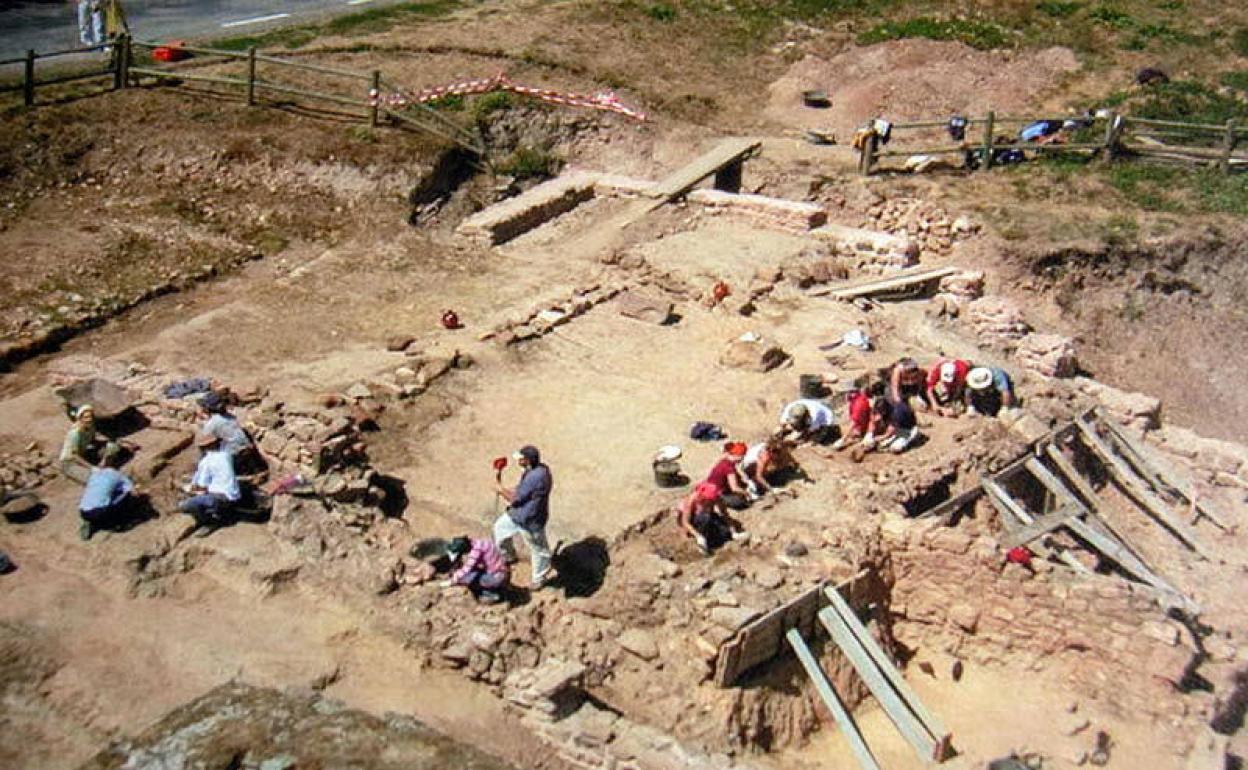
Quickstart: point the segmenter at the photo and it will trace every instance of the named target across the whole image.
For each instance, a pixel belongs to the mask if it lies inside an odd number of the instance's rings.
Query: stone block
[[[777,345],[762,339],[736,339],[729,343],[718,360],[721,365],[733,368],[738,368],[762,373],[772,370],[789,360],[789,354]]]
[[[1150,430],[1156,428],[1160,423],[1161,400],[1142,393],[1123,391],[1088,378],[1079,377],[1074,381],[1082,392],[1096,399],[1110,415],[1124,425],[1140,430]]]
[[[713,623],[731,631],[735,631],[762,615],[762,611],[751,607],[738,607],[718,606],[711,609],[710,618]]]
[[[582,203],[594,197],[597,174],[576,171],[545,182],[519,195],[489,207],[465,220],[457,229],[457,233],[473,241],[486,245],[498,245],[522,234],[573,209]]]
[[[635,628],[626,630],[617,637],[617,642],[621,648],[646,661],[654,660],[659,654],[658,646],[652,634],[644,630]]]
[[[702,205],[717,213],[724,213],[747,220],[752,224],[767,229],[776,229],[788,232],[805,233],[826,223],[827,215],[823,207],[816,204],[751,194],[742,194],[713,189],[695,189],[686,197],[689,203]]]
[[[1070,338],[1052,334],[1031,333],[1022,338],[1015,353],[1016,358],[1023,369],[1048,377],[1071,377],[1077,372],[1078,364],[1073,342]]]
[[[966,315],[968,321],[981,343],[991,345],[1011,346],[1029,333],[1030,328],[1023,316],[1021,310],[1015,303],[1002,297],[982,297],[967,304]]]
[[[615,300],[617,309],[620,314],[626,317],[645,322],[661,325],[666,323],[671,319],[674,309],[674,302],[650,295],[638,290],[631,290],[622,294]]]

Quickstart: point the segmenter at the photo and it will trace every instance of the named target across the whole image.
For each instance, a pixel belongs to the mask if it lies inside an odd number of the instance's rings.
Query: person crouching
[[[510,580],[510,569],[504,555],[498,546],[490,539],[471,539],[464,535],[453,539],[447,546],[446,555],[456,569],[450,578],[441,585],[446,588],[457,586],[467,587],[479,601],[490,603],[501,602]]]
[[[191,497],[180,502],[179,509],[195,519],[197,527],[194,533],[197,537],[204,537],[224,525],[233,505],[239,501],[241,494],[231,455],[221,447],[220,439],[216,435],[200,433],[195,441],[203,452],[191,483]]]
[[[677,523],[695,542],[704,555],[730,540],[745,538],[746,534],[741,524],[731,516],[721,500],[718,487],[708,482],[701,482],[694,489],[677,507]]]

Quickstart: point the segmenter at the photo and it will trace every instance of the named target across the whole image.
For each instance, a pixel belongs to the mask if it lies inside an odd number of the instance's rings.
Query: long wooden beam
[[[908,269],[886,278],[869,280],[832,288],[820,293],[841,300],[851,299],[878,293],[903,289],[931,282],[959,272],[959,268],[950,266],[936,268]]]
[[[1167,508],[1166,504],[1144,487],[1142,482],[1098,435],[1092,427],[1081,418],[1075,423],[1083,439],[1102,461],[1125,492],[1129,496],[1156,520],[1173,533],[1179,540],[1204,559],[1210,559],[1209,553],[1187,526],[1180,521]]]
[[[939,747],[937,742],[889,683],[839,614],[829,606],[819,611],[817,616],[830,635],[832,640],[845,655],[900,733],[912,746],[922,761],[931,761],[937,757]]]
[[[1025,525],[1034,523],[1034,518],[1027,512],[992,479],[985,479],[982,483],[989,499],[1004,517],[1012,516]],[[1090,573],[1089,569],[1063,548],[1056,555],[1060,560],[1074,571],[1085,574]],[[1044,558],[1050,554],[1048,548],[1039,544],[1034,544],[1029,548]]]
[[[1125,450],[1124,455],[1153,485],[1158,492],[1162,491],[1161,487],[1166,487],[1195,507],[1199,514],[1204,516],[1221,529],[1228,530],[1228,526],[1208,505],[1199,501],[1191,485],[1179,478],[1177,472],[1164,460],[1148,450],[1106,416],[1098,411],[1102,423],[1121,448]]]
[[[1056,529],[1066,526],[1071,519],[1079,515],[1079,510],[1068,506],[1063,506],[1051,512],[1037,518],[1030,524],[1022,527],[1010,533],[1000,541],[1002,548],[1009,549],[1026,544]]]
[[[936,760],[941,761],[948,751],[949,733],[939,719],[925,707],[884,651],[861,622],[857,615],[835,588],[829,587],[824,590],[830,606],[841,619],[884,676],[938,745]]]
[[[859,729],[796,628],[786,632],[786,640],[796,655],[821,698],[832,714],[840,730],[844,734],[862,770],[880,770],[878,763],[866,743]]]

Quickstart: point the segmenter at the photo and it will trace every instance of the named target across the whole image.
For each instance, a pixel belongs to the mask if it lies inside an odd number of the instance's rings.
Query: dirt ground
[[[178,478],[195,460],[187,449],[141,484],[160,514],[129,529],[77,540],[77,487],[59,476],[41,484],[42,514],[3,522],[0,545],[19,567],[0,579],[0,765],[36,770],[73,768],[215,687],[234,681],[331,698],[375,715],[398,711],[521,767],[561,769],[573,764],[500,697],[492,672],[448,669],[449,638],[475,620],[531,626],[524,644],[591,664],[591,698],[741,768],[852,767],[846,746],[799,680],[718,691],[688,648],[703,629],[680,614],[717,582],[771,596],[889,561],[866,545],[916,525],[901,508],[939,477],[981,471],[1005,428],[921,415],[926,441],[899,458],[799,450],[813,483],[741,515],[757,538],[704,560],[661,514],[688,491],[656,488],[650,460],[660,445],[681,444],[683,470],[697,478],[720,450],[686,438],[693,421],[710,421],[749,443],[766,437],[805,373],[825,374],[834,391],[902,357],[961,356],[1013,370],[1027,406],[1047,422],[1087,402],[1065,384],[1021,371],[1008,349],[977,339],[962,320],[934,317],[925,299],[858,306],[819,296],[811,280],[763,277],[833,256],[811,236],[763,227],[680,203],[643,215],[649,202],[601,197],[495,248],[456,236],[458,220],[503,195],[485,178],[467,184],[424,226],[412,226],[407,196],[433,168],[443,147],[409,132],[365,129],[342,118],[147,87],[0,116],[0,250],[22,256],[0,266],[6,370],[0,377],[0,451],[55,456],[67,424],[48,381],[74,362],[99,362],[170,381],[198,376],[266,395],[243,408],[251,420],[270,402],[303,409],[362,384],[375,390],[434,359],[454,362],[432,382],[383,402],[374,430],[362,434],[370,465],[404,487],[403,509],[349,534],[351,545],[289,536],[287,528],[328,525],[336,502],[315,522],[306,510],[185,540],[186,520],[172,510]],[[492,118],[514,147],[541,145],[574,167],[658,180],[728,133],[762,136],[763,156],[746,164],[745,190],[826,204],[834,220],[869,225],[871,200],[914,198],[985,226],[921,265],[984,269],[988,293],[1018,301],[1033,328],[1075,336],[1084,369],[1101,381],[1163,398],[1163,422],[1238,441],[1248,400],[1236,390],[1240,274],[1210,266],[1234,255],[1233,237],[1188,240],[1183,263],[1166,262],[1169,246],[1064,252],[1061,239],[1022,245],[1000,237],[978,199],[1010,196],[1011,180],[858,180],[848,150],[795,142],[793,132],[825,123],[841,134],[881,109],[896,118],[962,110],[1050,107],[1081,63],[1066,49],[998,55],[926,40],[847,48],[838,34],[812,40],[806,55],[652,57],[667,44],[652,27],[608,37],[613,11],[560,4],[475,9],[431,24],[375,34],[369,47],[331,38],[298,55],[335,66],[386,67],[387,78],[411,90],[506,70],[515,81],[588,92],[607,85],[656,114],[651,122],[513,105]],[[1052,767],[1080,766],[1098,729],[1114,736],[1110,767],[1184,767],[1216,715],[1232,753],[1243,754],[1241,691],[1235,684],[1248,624],[1239,607],[1242,489],[1222,486],[1208,492],[1232,513],[1231,532],[1198,525],[1217,557],[1198,564],[1121,499],[1113,510],[1150,560],[1206,606],[1211,648],[1198,656],[1200,682],[1165,692],[1166,718],[1125,710],[1113,688],[1079,679],[1121,651],[1076,650],[1030,665],[1034,650],[993,665],[944,649],[910,650],[904,675],[953,731],[959,753],[947,767],[975,768],[1012,750],[1040,752]],[[525,443],[537,443],[556,474],[550,541],[616,549],[591,586],[532,595],[522,607],[484,609],[388,571],[377,589],[375,563],[414,565],[406,550],[421,539],[485,533],[497,512],[489,461]],[[661,326],[627,318],[606,300],[524,342],[496,333],[582,293],[641,288],[675,302],[677,322]],[[885,766],[918,767],[913,753],[869,698],[854,715]],[[787,363],[766,373],[722,364],[724,347],[753,332],[786,351]],[[648,630],[666,656],[640,659],[617,648],[616,637],[633,626]],[[803,88],[832,89],[833,109],[812,112],[796,102]],[[139,461],[169,436],[154,423],[134,432]],[[827,348],[852,328],[869,332],[875,349]],[[638,578],[633,569],[658,560],[684,577]],[[733,287],[733,300],[712,308],[702,301],[717,280]],[[1158,375],[1185,365],[1212,373],[1176,382]],[[811,555],[794,567],[783,546],[796,539]],[[451,332],[437,321],[451,307],[466,326]],[[748,312],[735,312],[744,294],[767,284]],[[1114,310],[1121,297],[1144,303],[1137,315]],[[1136,696],[1157,671],[1118,688]],[[945,673],[956,658],[966,674],[956,683]],[[1212,471],[1240,480],[1242,463]],[[977,536],[1001,530],[973,521]],[[1115,201],[1093,204],[1106,217]]]

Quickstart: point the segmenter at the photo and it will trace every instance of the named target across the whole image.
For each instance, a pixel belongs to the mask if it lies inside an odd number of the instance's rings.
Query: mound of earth
[[[791,66],[786,73],[769,87],[768,117],[787,126],[831,129],[843,137],[871,117],[882,116],[895,121],[927,119],[958,113],[980,115],[991,109],[1013,115],[1033,105],[1065,75],[1077,71],[1081,65],[1072,50],[1058,47],[1026,52],[976,50],[960,43],[916,39],[889,42],[863,48],[853,47],[828,60],[810,54]],[[824,89],[831,97],[831,107],[814,110],[803,105],[801,92],[811,89]]]
[[[135,739],[116,742],[83,766],[81,770],[104,770],[108,768],[160,767],[169,769],[258,767],[267,770],[316,767],[421,770],[455,767],[464,770],[506,770],[511,767],[475,749],[451,741],[409,717],[391,714],[384,719],[349,709],[315,696],[299,696],[235,682],[223,685],[177,709]]]

